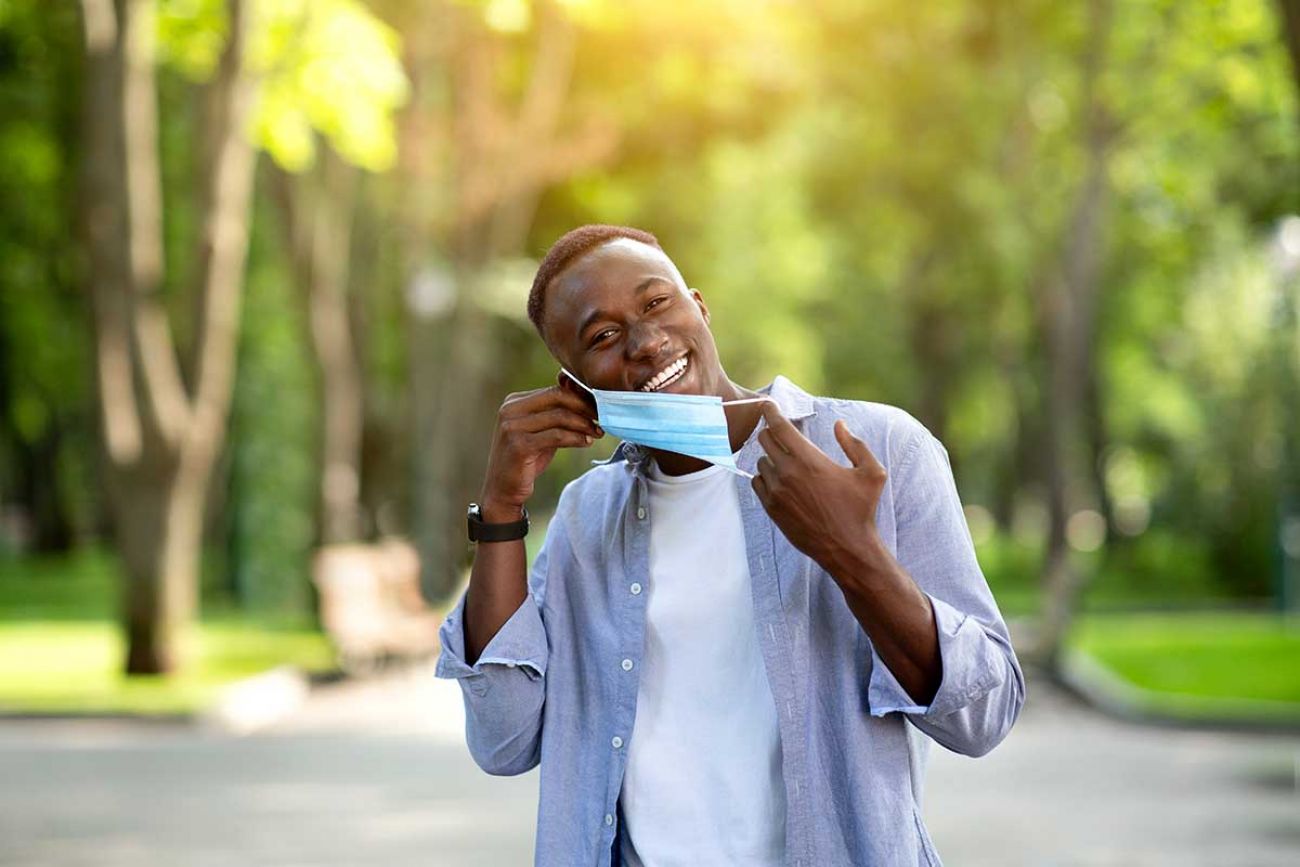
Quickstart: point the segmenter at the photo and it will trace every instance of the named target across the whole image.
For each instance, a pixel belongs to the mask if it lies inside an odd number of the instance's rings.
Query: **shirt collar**
[[[775,400],[782,414],[792,421],[805,418],[815,414],[813,397],[784,376],[778,374],[771,383],[757,390],[759,394],[768,395]],[[626,461],[629,467],[642,466],[650,457],[647,449],[637,444],[621,441],[609,458],[602,460],[593,460],[591,464],[601,466]]]

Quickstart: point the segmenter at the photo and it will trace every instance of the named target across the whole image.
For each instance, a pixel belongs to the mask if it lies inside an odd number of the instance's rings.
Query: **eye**
[[[665,295],[661,295],[651,300],[647,306],[647,310],[652,309],[661,303],[668,300],[669,296]]]
[[[606,336],[614,333],[614,329],[606,329],[593,336],[590,346],[594,347],[603,341]]]

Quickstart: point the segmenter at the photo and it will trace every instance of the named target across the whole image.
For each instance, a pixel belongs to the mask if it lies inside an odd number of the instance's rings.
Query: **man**
[[[784,866],[939,864],[921,818],[922,778],[929,738],[963,755],[982,756],[1006,736],[1023,704],[1024,682],[1002,618],[978,566],[944,447],[907,412],[881,404],[809,396],[783,376],[756,392],[730,381],[719,360],[704,298],[687,284],[651,234],[623,227],[586,226],[560,238],[539,267],[529,302],[530,317],[559,364],[590,388],[771,399],[727,407],[726,423],[736,465],[753,479],[693,457],[622,442],[612,456],[565,487],[530,576],[525,575],[526,506],[536,479],[560,447],[583,447],[604,434],[583,389],[561,374],[555,386],[508,397],[500,411],[480,502],[471,522],[480,541],[466,596],[444,622],[438,675],[458,679],[464,692],[470,753],[489,774],[519,774],[541,764],[537,865],[780,865]]]

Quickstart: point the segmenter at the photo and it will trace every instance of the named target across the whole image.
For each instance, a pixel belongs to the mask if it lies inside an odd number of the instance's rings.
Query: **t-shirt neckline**
[[[674,485],[687,484],[709,478],[719,472],[726,472],[727,468],[721,465],[710,464],[704,468],[681,475],[669,475],[662,471],[655,459],[651,458],[647,467],[647,474],[650,480],[655,482]]]

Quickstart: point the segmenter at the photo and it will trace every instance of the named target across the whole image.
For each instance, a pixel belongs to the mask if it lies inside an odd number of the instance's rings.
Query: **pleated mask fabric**
[[[592,389],[566,369],[561,371],[596,399],[599,425],[607,432],[625,441],[647,447],[695,457],[749,478],[753,476],[735,465],[723,405],[758,402],[771,399],[766,397],[724,402],[719,396]]]

